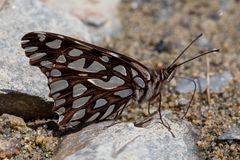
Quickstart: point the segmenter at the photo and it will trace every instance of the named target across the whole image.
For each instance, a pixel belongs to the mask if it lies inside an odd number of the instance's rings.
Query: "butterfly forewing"
[[[54,100],[54,105],[53,110],[59,114],[59,124],[66,124],[70,122],[73,125],[96,120],[101,120],[106,118],[127,104],[131,99],[135,97],[136,90],[146,90],[147,84],[151,79],[149,71],[145,66],[135,60],[123,55],[94,45],[65,36],[52,33],[40,32],[32,32],[25,35],[22,39],[22,46],[25,50],[26,56],[30,58],[30,64],[39,67],[44,74],[48,77],[48,83],[50,90],[50,95]]]

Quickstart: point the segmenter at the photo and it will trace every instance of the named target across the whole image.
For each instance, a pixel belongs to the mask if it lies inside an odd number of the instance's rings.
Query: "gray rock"
[[[188,105],[190,102],[190,100],[189,99],[181,98],[182,99],[178,99],[175,101],[176,105],[176,106],[180,107]]]
[[[78,1],[80,0],[49,0],[43,2],[48,5],[48,6],[57,10],[61,9],[59,10],[65,11],[81,20],[88,28],[90,32],[89,32],[93,40],[93,41],[97,42],[102,39],[113,35],[119,32],[121,28],[121,25],[118,16],[118,9],[120,2],[120,0],[113,0],[109,1],[103,0],[97,0],[93,1],[85,0]]]
[[[3,139],[5,140],[0,139],[0,158],[3,159],[8,159],[14,156],[15,155],[19,154],[20,150],[20,146],[21,146],[16,139],[12,138],[14,139]]]
[[[84,128],[80,131],[68,135],[64,137],[55,156],[52,158],[55,160],[61,159],[70,160],[75,160],[79,159],[84,160],[108,160],[112,159],[123,160],[127,159],[136,160],[142,159],[143,160],[153,159],[155,160],[159,159],[164,160],[180,160],[178,159],[191,160],[198,159],[196,153],[195,138],[195,133],[192,128],[194,127],[187,122],[177,119],[177,121],[172,122],[168,119],[165,120],[170,124],[172,131],[177,137],[173,138],[169,131],[160,123],[159,118],[155,118],[144,128],[135,127],[132,123],[119,123],[112,126],[108,127],[112,122],[108,121],[92,124]]]
[[[176,91],[179,93],[186,93],[193,92],[194,90],[194,84],[189,80],[188,79],[191,79],[195,81],[197,86],[197,91],[199,92],[203,92],[206,90],[207,84],[206,79],[198,77],[198,78],[187,77],[189,78],[187,79],[178,78],[177,80]],[[222,74],[210,76],[210,86],[209,86],[211,91],[217,93],[221,92],[223,88],[227,86],[228,82],[229,82],[234,79],[231,73],[227,71],[226,71],[222,73]]]
[[[224,141],[225,140],[236,140],[240,141],[240,127],[234,126],[236,127],[233,127],[229,130],[218,137],[218,140]]]
[[[175,3],[175,0],[153,0],[160,3],[160,8],[157,14],[160,19],[164,21],[165,19],[166,21],[172,17],[173,17],[173,16],[175,12],[174,13],[173,3]]]
[[[211,76],[210,79],[210,89],[214,92],[221,92],[221,89],[227,85],[229,81],[233,80],[233,77],[231,73],[226,71],[226,72],[223,73],[223,74]]]
[[[87,30],[81,22],[76,18],[66,13],[61,13],[53,11],[38,1],[26,0],[8,0],[1,4],[0,17],[0,51],[1,55],[0,60],[1,67],[0,68],[0,114],[5,113],[9,113],[20,116],[26,119],[34,119],[40,117],[50,117],[52,104],[47,103],[41,99],[48,101],[52,101],[48,96],[49,90],[47,86],[47,80],[46,78],[37,67],[30,66],[23,50],[20,46],[22,36],[28,32],[37,30],[61,33],[87,40],[90,40]]]
[[[187,77],[187,79],[183,78],[177,78],[176,92],[177,91],[179,93],[189,93],[194,91],[194,84],[191,80],[194,80],[194,81],[196,84],[196,88],[198,92],[204,92],[206,88],[206,80],[200,77],[199,78]],[[190,80],[188,79],[192,79]]]

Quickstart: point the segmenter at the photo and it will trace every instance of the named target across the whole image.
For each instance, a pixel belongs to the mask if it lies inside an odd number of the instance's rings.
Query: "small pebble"
[[[224,141],[225,140],[238,140],[239,142],[240,138],[240,127],[234,127],[232,128],[218,137],[218,140]]]
[[[185,106],[189,104],[190,100],[183,98],[179,99],[177,99],[176,102],[176,106],[183,107],[181,106]]]

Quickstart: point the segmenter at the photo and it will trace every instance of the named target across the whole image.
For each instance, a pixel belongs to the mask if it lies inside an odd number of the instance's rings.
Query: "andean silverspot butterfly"
[[[58,124],[74,126],[88,122],[104,120],[114,113],[118,114],[133,100],[138,104],[145,102],[152,102],[157,96],[161,96],[161,90],[162,86],[173,78],[176,70],[181,65],[207,54],[220,51],[217,49],[205,52],[188,60],[178,64],[175,63],[191,45],[193,43],[203,35],[201,34],[192,41],[178,56],[168,67],[152,69],[148,68],[139,62],[131,58],[116,52],[103,48],[72,38],[54,33],[42,32],[29,32],[22,39],[22,48],[25,50],[26,56],[30,58],[30,64],[39,67],[43,73],[47,76],[50,90],[49,96],[54,99],[54,104],[53,111],[59,115],[59,119]]]

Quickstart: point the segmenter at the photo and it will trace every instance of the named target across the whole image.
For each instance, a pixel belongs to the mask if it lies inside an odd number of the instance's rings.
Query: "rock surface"
[[[59,10],[65,11],[76,17],[84,23],[88,28],[90,32],[89,33],[91,36],[93,41],[97,42],[103,38],[108,37],[115,34],[119,32],[121,28],[121,25],[118,17],[118,7],[120,3],[120,0],[113,0],[109,1],[103,0],[93,0],[95,1],[84,0],[78,1],[80,0],[67,0],[69,1],[61,0],[44,0],[43,2],[49,6],[50,7],[56,9],[54,10]]]
[[[108,159],[115,159],[122,160],[129,159],[133,160],[144,159],[160,159],[177,160],[181,159],[190,160],[198,159],[197,155],[195,154],[196,150],[195,141],[195,134],[193,130],[193,126],[185,121],[179,120],[172,122],[168,119],[166,119],[169,123],[171,127],[172,131],[176,136],[174,139],[171,134],[166,128],[161,125],[159,119],[155,118],[147,126],[143,128],[135,127],[133,123],[119,123],[109,127],[105,127],[112,124],[112,122],[108,121],[93,124],[84,128],[80,131],[72,134],[66,135],[60,145],[57,154],[52,158],[55,160],[60,159],[73,160],[80,159],[84,160],[93,159],[97,160]]]
[[[221,74],[212,76],[210,76],[210,86],[209,86],[211,90],[212,91],[216,93],[222,92],[221,91],[223,87],[224,88],[233,78],[232,74],[229,72],[226,71]],[[194,90],[194,85],[190,80],[186,79],[182,79],[178,78],[177,80],[176,91],[180,93],[186,93],[193,92]],[[207,84],[206,79],[202,78],[198,77],[200,78],[188,78],[195,81],[197,87],[197,91],[202,92],[203,92],[206,90]]]
[[[233,140],[240,141],[240,127],[238,126],[234,126],[236,127],[233,127],[226,132],[219,136],[218,139],[218,140],[222,141],[227,140]]]
[[[47,80],[46,78],[37,67],[33,67],[29,65],[28,60],[20,46],[21,42],[21,37],[25,34],[32,31],[41,30],[52,32],[56,32],[83,39],[88,40],[90,39],[86,27],[76,18],[66,13],[60,13],[51,10],[38,1],[24,0],[9,0],[1,4],[0,17],[0,51],[1,55],[0,62],[1,66],[0,71],[0,114],[5,113],[9,113],[20,116],[26,119],[35,119],[41,117],[48,117],[52,116],[51,111],[52,104],[47,103],[41,99],[52,101],[48,96],[48,91]]]

